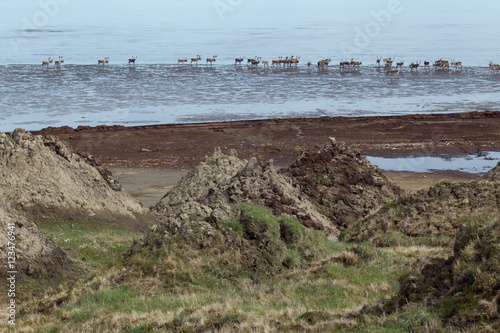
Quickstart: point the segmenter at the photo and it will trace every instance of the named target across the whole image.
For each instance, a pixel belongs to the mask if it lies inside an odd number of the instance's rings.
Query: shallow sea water
[[[422,156],[418,157],[390,158],[368,156],[367,158],[371,163],[376,165],[383,170],[390,171],[417,172],[435,172],[453,170],[475,174],[484,174],[497,165],[500,160],[500,152],[483,152],[479,155],[469,155],[457,157],[451,157],[447,156],[437,157]]]
[[[40,65],[0,65],[0,131],[10,131],[19,126],[33,131],[47,126],[112,125],[117,124],[130,126],[135,125],[202,122],[295,117],[404,115],[411,113],[443,113],[494,110],[499,109],[500,95],[500,75],[486,67],[469,67],[440,70],[422,68],[412,71],[408,68],[403,68],[398,76],[387,75],[383,69],[374,65],[363,66],[359,69],[343,70],[336,64],[325,68],[300,64],[296,68],[272,66],[267,68],[244,65],[213,65],[139,64],[135,66],[121,65],[79,65],[65,64],[59,68],[44,68]]]

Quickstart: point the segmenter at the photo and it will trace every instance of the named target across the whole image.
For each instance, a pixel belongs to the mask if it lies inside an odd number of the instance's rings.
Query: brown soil
[[[198,164],[218,146],[224,151],[236,149],[240,157],[246,159],[254,156],[259,160],[273,159],[276,166],[287,166],[294,162],[301,151],[315,151],[321,148],[329,137],[333,137],[353,148],[359,149],[363,155],[390,157],[397,157],[413,155],[423,156],[475,154],[481,151],[500,151],[500,112],[489,111],[455,114],[413,115],[404,116],[347,118],[343,117],[328,117],[309,119],[279,119],[197,124],[142,126],[137,127],[107,126],[90,127],[82,126],[75,129],[69,127],[53,128],[49,127],[34,134],[55,135],[64,140],[76,151],[92,154],[106,167],[191,169]]]

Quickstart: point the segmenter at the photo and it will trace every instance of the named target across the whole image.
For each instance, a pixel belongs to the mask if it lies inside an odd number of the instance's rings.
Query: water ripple
[[[500,74],[483,67],[467,67],[463,69],[436,70],[423,68],[414,71],[404,68],[399,76],[386,75],[383,69],[373,66],[363,67],[359,70],[343,71],[336,66],[328,68],[309,67],[302,65],[296,68],[271,67],[267,68],[242,65],[149,65],[126,66],[68,65],[59,68],[43,69],[41,65],[16,65],[0,66],[0,116],[2,120],[0,131],[9,131],[17,126],[29,124],[28,129],[39,129],[45,126],[115,124],[140,124],[212,121],[223,121],[274,117],[392,115],[413,113],[460,112],[479,110],[498,110],[500,98]]]

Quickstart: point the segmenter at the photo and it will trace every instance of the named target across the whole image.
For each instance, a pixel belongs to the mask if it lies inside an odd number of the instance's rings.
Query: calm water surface
[[[437,157],[422,156],[418,157],[394,158],[388,158],[369,156],[367,157],[369,161],[384,170],[393,171],[418,172],[436,172],[450,170],[456,170],[469,173],[478,174],[483,174],[495,167],[500,160],[500,152],[483,152],[479,155],[468,155],[460,157],[451,157],[447,156]]]

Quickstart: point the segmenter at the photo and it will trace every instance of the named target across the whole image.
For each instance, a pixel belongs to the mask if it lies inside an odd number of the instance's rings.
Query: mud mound
[[[72,270],[73,264],[67,257],[63,250],[55,244],[52,240],[48,238],[35,226],[21,217],[2,200],[0,198],[0,226],[3,231],[0,235],[0,260],[2,263],[2,270],[0,270],[0,278],[5,280],[8,271],[18,271],[17,277],[23,277],[27,275],[36,278],[40,278],[48,280],[54,284],[60,281],[63,276]],[[8,260],[9,252],[13,249],[16,254],[16,262],[14,268],[8,266]],[[15,232],[14,249],[12,242],[8,238],[9,236],[8,231]]]
[[[284,214],[296,217],[302,224],[308,227],[323,231],[333,238],[338,235],[338,231],[325,216],[318,212],[315,206],[294,186],[289,178],[276,172],[272,162],[260,163],[253,157],[248,161],[238,159],[235,150],[226,156],[217,147],[213,155],[209,157],[186,176],[154,206],[151,207],[151,211],[162,220],[175,219],[183,221],[194,220],[217,221],[226,221],[231,217],[233,205],[243,202],[269,207],[275,215]]]
[[[486,173],[483,177],[483,179],[490,181],[500,181],[500,161],[496,166]]]
[[[305,153],[294,163],[290,167],[280,170],[280,174],[289,176],[293,180],[293,184],[302,190],[318,208],[319,212],[331,220],[334,226],[342,230],[371,213],[383,205],[393,200],[403,192],[400,188],[388,181],[378,168],[371,163],[357,151],[347,148],[344,143],[339,143],[331,137],[326,146],[317,153]]]
[[[151,219],[149,213],[135,200],[126,193],[121,191],[121,187],[112,177],[111,173],[103,168],[99,168],[95,160],[73,153],[62,143],[53,138],[43,138],[39,136],[33,136],[22,129],[17,129],[9,134],[0,133],[0,195],[6,202],[27,213],[36,214],[52,215],[65,218],[86,218],[92,217],[100,220],[114,222],[140,228],[147,228],[139,219]]]
[[[378,305],[364,307],[362,312],[366,314],[380,315],[389,313],[410,303],[417,303],[430,307],[437,312],[445,325],[456,329],[470,327],[480,324],[484,327],[489,327],[489,332],[500,331],[500,220],[492,221],[480,219],[475,219],[460,229],[456,237],[454,248],[454,256],[447,259],[439,258],[426,258],[417,263],[419,273],[406,275],[400,279],[401,285],[399,295],[391,299],[382,300]]]
[[[385,206],[375,214],[357,224],[351,232],[350,239],[354,241],[370,241],[380,246],[392,246],[390,238],[395,234],[411,237],[421,237],[454,236],[460,226],[464,224],[468,218],[479,216],[498,216],[500,212],[499,198],[500,194],[500,184],[495,182],[478,181],[463,183],[454,183],[446,181],[438,184],[427,190],[423,190],[411,195],[406,195]]]

